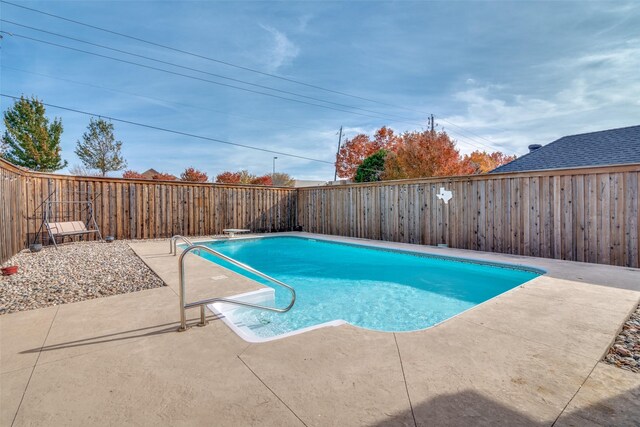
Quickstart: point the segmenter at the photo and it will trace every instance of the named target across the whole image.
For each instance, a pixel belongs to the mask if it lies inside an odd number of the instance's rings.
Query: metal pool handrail
[[[180,303],[180,326],[177,331],[183,331],[187,330],[186,317],[186,309],[191,307],[200,306],[200,322],[197,326],[203,326],[207,324],[205,316],[205,305],[217,302],[220,302],[249,307],[281,313],[289,311],[293,306],[296,300],[296,293],[294,288],[251,267],[216,251],[206,246],[205,245],[191,245],[182,252],[178,262],[179,264],[179,279],[180,287],[179,291]],[[189,303],[186,304],[184,266],[184,258],[190,252],[195,250],[204,251],[211,254],[232,264],[289,290],[292,296],[289,304],[283,308],[272,307],[225,298],[211,298]]]
[[[193,243],[188,239],[187,238],[180,235],[175,235],[171,237],[170,242],[170,254],[177,255],[177,240],[180,239],[189,245],[189,246],[193,246]]]

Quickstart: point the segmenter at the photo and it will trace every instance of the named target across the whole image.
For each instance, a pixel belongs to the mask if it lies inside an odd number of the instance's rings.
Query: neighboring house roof
[[[142,175],[146,178],[150,179],[154,178],[152,177],[159,174],[159,172],[152,168],[149,169],[141,174]]]
[[[495,169],[489,173],[515,172],[537,170],[611,165],[620,164],[640,163],[640,125],[600,131],[563,137],[540,148],[535,149],[511,162]]]

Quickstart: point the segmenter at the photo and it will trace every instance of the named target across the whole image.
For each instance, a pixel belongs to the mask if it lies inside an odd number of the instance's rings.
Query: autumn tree
[[[147,179],[145,176],[140,173],[136,171],[130,170],[128,170],[124,171],[122,178],[133,179]]]
[[[14,102],[13,106],[4,112],[4,122],[6,129],[2,137],[2,156],[11,163],[38,171],[52,172],[63,168],[68,164],[61,157],[60,139],[63,129],[60,119],[55,119],[51,124],[45,114],[44,104],[35,97],[29,99],[22,97]]]
[[[253,178],[250,182],[250,184],[257,185],[272,186],[273,184],[272,178],[270,174],[268,175],[258,176]]]
[[[251,174],[248,170],[242,170],[238,172],[231,172],[227,171],[217,175],[216,178],[216,182],[220,183],[235,184],[246,184],[263,185],[267,185],[271,186],[273,183],[271,175],[256,176],[255,174]]]
[[[247,170],[242,170],[238,172],[233,172],[227,171],[220,174],[216,176],[216,182],[220,183],[237,184],[251,184],[251,181],[255,179],[256,175],[252,174]]]
[[[182,181],[197,182],[208,182],[208,177],[207,173],[198,170],[192,167],[188,167],[181,175],[180,178]]]
[[[86,168],[100,171],[103,177],[109,172],[121,170],[125,168],[127,164],[121,153],[122,142],[115,139],[114,132],[114,126],[112,123],[100,118],[97,119],[91,118],[87,130],[82,136],[82,141],[77,140],[75,152]]]
[[[384,126],[376,131],[373,137],[373,144],[387,151],[395,151],[399,145],[402,141],[401,137],[395,134],[395,132],[390,128]]]
[[[162,172],[154,175],[152,177],[153,180],[176,181],[174,180],[177,180],[177,177],[171,174]]]
[[[376,147],[372,144],[368,135],[363,134],[359,134],[351,139],[346,139],[344,143],[341,146],[336,157],[336,165],[337,175],[341,178],[352,178],[354,177],[358,167],[366,157],[370,156],[373,152],[377,151]]]
[[[248,170],[242,170],[238,172],[239,178],[239,183],[244,184],[272,185],[272,181],[270,175],[258,176],[249,172]]]
[[[421,132],[408,132],[404,134],[395,152],[390,152],[387,156],[385,163],[385,171],[382,179],[397,179],[455,175],[464,174],[464,166],[461,156],[455,146],[455,142],[444,132],[434,132],[429,130]]]
[[[369,182],[380,181],[384,171],[385,161],[388,151],[384,149],[381,149],[365,159],[358,168],[355,177],[355,182]]]
[[[226,171],[217,175],[215,179],[215,182],[219,183],[232,184],[239,184],[240,182],[241,177],[239,172],[234,172]]]
[[[272,185],[276,186],[285,187],[293,187],[294,185],[294,180],[289,174],[277,172],[278,173],[271,174],[272,181]]]
[[[375,134],[371,140],[368,135],[362,134],[357,134],[354,138],[345,140],[344,144],[342,144],[336,158],[336,166],[339,177],[354,179],[358,168],[365,159],[381,149],[394,151],[401,140],[390,128],[382,127]]]
[[[515,160],[518,156],[514,155],[510,156],[498,151],[491,153],[477,150],[468,155],[465,155],[463,160],[464,166],[470,174],[480,174],[487,173],[498,167]]]
[[[253,180],[257,179],[257,175],[251,173],[247,170],[242,170],[239,172],[240,178],[240,183],[245,184],[251,184]]]

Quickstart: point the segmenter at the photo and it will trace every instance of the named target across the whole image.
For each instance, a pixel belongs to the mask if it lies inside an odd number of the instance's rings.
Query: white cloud
[[[265,60],[268,69],[272,72],[276,71],[281,67],[290,63],[297,57],[300,51],[299,47],[294,44],[284,33],[271,26],[260,24],[261,28],[267,31],[273,37],[270,48],[267,53]]]
[[[460,146],[462,153],[476,149],[473,144],[480,145],[482,149],[488,149],[481,144],[497,146],[504,151],[524,154],[529,143],[548,143],[561,136],[637,124],[639,115],[640,81],[636,75],[640,67],[640,45],[636,39],[612,46],[601,46],[593,51],[541,65],[538,70],[545,87],[532,87],[529,93],[515,93],[510,86],[490,84],[480,85],[471,79],[465,80],[465,87],[452,95],[464,106],[464,113],[447,117],[440,124],[461,142]],[[447,121],[462,127],[465,131],[448,124]]]

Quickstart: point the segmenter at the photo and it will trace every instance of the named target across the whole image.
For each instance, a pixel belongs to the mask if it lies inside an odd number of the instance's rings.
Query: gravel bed
[[[633,372],[640,373],[640,304],[624,325],[622,330],[616,339],[613,345],[604,359],[608,363]]]
[[[116,241],[112,243],[96,242],[79,242],[61,245],[58,250],[52,247],[46,247],[38,253],[22,252],[16,255],[1,266],[19,265],[19,273],[9,276],[0,276],[0,315],[15,312],[80,301],[164,286],[164,282],[148,268],[130,248],[125,241]]]

